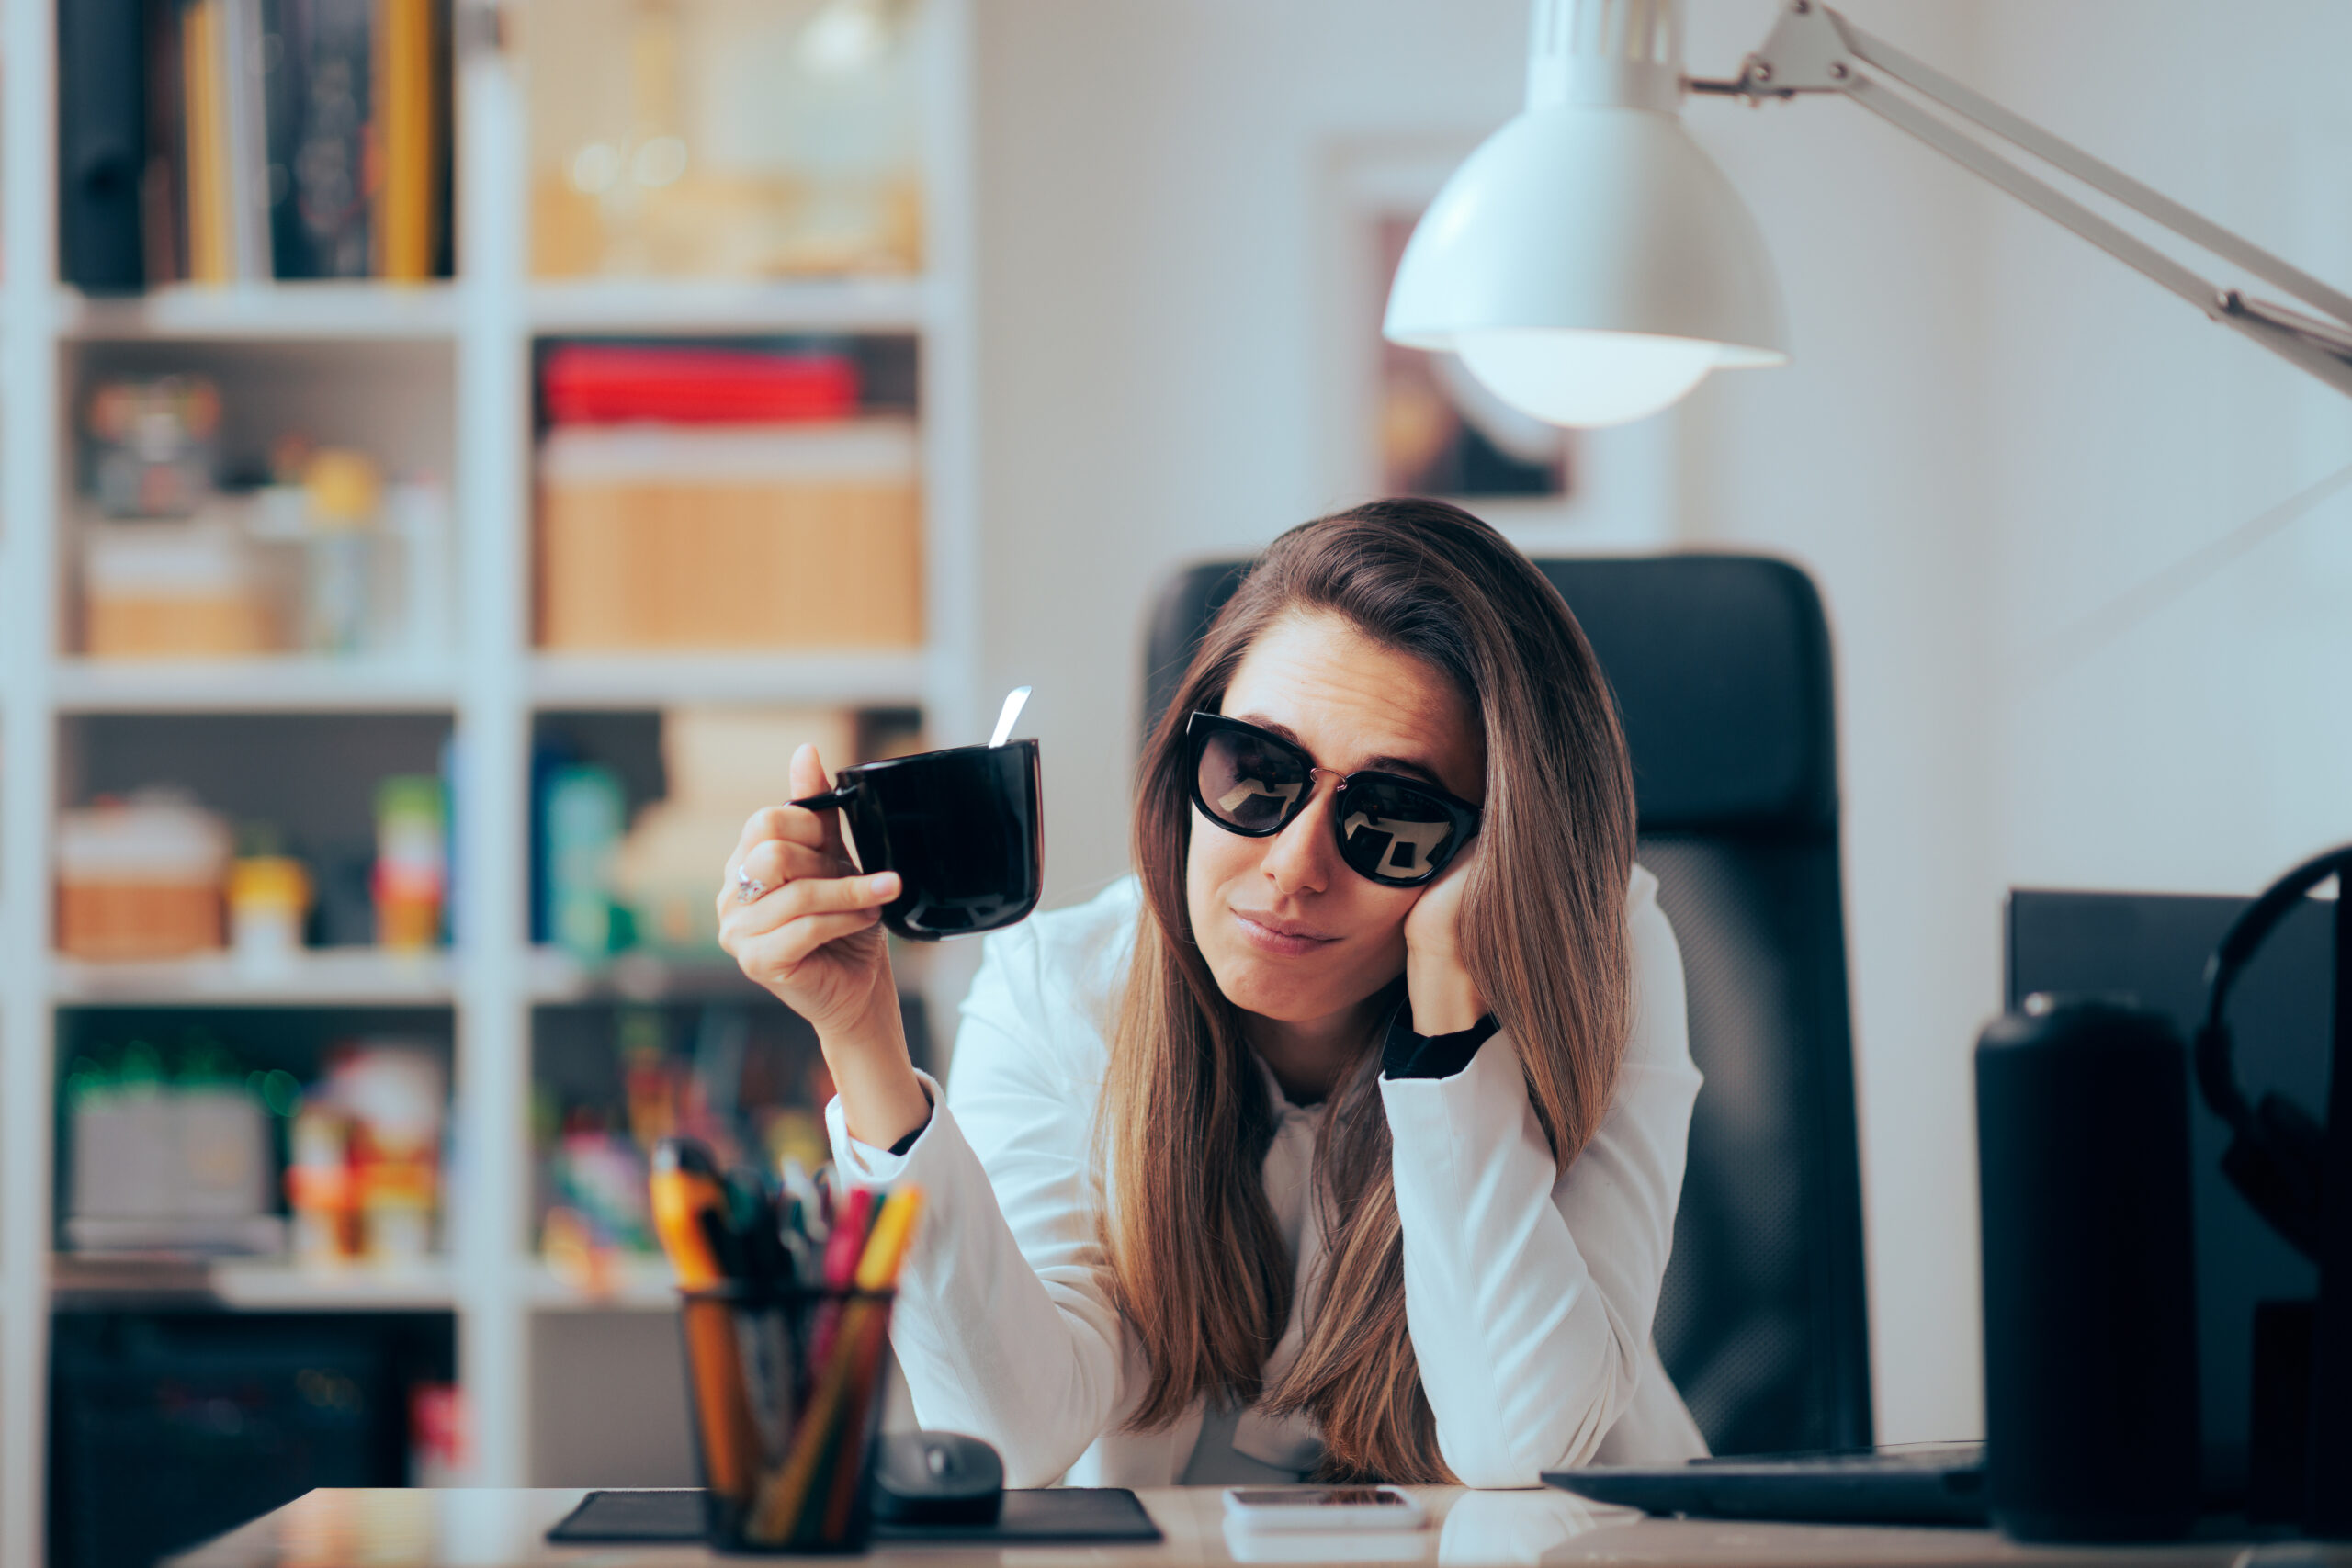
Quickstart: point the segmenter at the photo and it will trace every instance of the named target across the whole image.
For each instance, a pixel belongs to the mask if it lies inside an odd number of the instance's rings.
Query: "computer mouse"
[[[953,1432],[901,1431],[882,1436],[875,1475],[874,1517],[880,1521],[903,1524],[983,1524],[995,1522],[1002,1506],[1003,1464],[996,1450],[982,1438]]]

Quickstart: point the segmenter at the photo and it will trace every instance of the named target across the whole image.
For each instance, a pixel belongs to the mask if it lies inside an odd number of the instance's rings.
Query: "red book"
[[[681,347],[571,344],[550,352],[542,366],[542,390],[548,419],[557,425],[648,422],[673,423],[752,423],[845,419],[858,412],[860,390],[857,365],[848,355],[829,352],[788,353],[715,347]]]

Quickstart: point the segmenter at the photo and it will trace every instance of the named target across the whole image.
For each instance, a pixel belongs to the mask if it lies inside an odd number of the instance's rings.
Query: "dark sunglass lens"
[[[1305,795],[1309,775],[1301,759],[1286,749],[1238,732],[1216,731],[1209,734],[1200,748],[1198,780],[1200,800],[1209,813],[1229,826],[1247,832],[1260,832],[1278,827],[1290,808]]]
[[[1410,880],[1427,876],[1451,855],[1456,832],[1453,818],[1435,797],[1412,787],[1384,783],[1363,783],[1350,789],[1340,804],[1340,834],[1343,856],[1351,867],[1364,875],[1396,880]]]

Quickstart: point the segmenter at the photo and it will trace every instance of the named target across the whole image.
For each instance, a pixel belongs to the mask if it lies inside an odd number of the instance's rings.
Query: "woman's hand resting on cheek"
[[[1474,1027],[1487,1010],[1484,999],[1459,957],[1458,942],[1461,908],[1470,869],[1481,855],[1485,840],[1477,837],[1423,892],[1405,918],[1403,931],[1408,951],[1406,975],[1414,1031],[1424,1037],[1453,1033]]]
[[[749,819],[717,897],[720,944],[750,976],[815,1027],[854,1137],[885,1148],[928,1120],[929,1101],[912,1068],[879,911],[900,892],[896,873],[859,875],[844,850],[836,814],[787,806],[764,809]],[[802,745],[792,760],[789,784],[795,798],[823,793],[829,783],[813,745]]]

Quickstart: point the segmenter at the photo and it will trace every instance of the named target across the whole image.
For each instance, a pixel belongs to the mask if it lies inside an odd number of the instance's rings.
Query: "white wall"
[[[1988,378],[1998,389],[1985,433],[2000,554],[1999,798],[2003,878],[2011,884],[2251,892],[2294,861],[2352,837],[2352,499],[2346,491],[2169,596],[2152,603],[2137,590],[2352,458],[2352,402],[2024,210],[2002,209],[1992,231]],[[2352,99],[2343,89],[2343,62],[2352,58],[2352,8],[2328,0],[2235,0],[2228,6],[2165,5],[2156,27],[2143,0],[2072,0],[2064,7],[2000,0],[1988,90],[2150,185],[2338,288],[2352,291]]]
[[[1608,504],[1530,536],[1544,548],[1650,536],[1652,508],[1681,539],[1788,554],[1821,581],[1838,642],[1850,953],[1859,1056],[1879,1431],[1889,1441],[1981,1431],[1970,1049],[2000,998],[2000,894],[2014,884],[2248,887],[2301,852],[2352,834],[2352,739],[2339,690],[2352,633],[2352,495],[2101,650],[2059,670],[2044,647],[2120,591],[2352,455],[2352,410],[1850,106],[1816,101],[1755,111],[1707,100],[1685,116],[1751,203],[1780,265],[1798,358],[1790,369],[1722,377],[1630,443],[1674,457],[1671,471],[1601,486]],[[1053,810],[1049,898],[1067,902],[1124,872],[1142,605],[1173,563],[1255,548],[1282,527],[1355,497],[1334,410],[1332,318],[1355,281],[1334,274],[1329,201],[1332,160],[1366,148],[1468,145],[1517,107],[1522,62],[1523,0],[1188,0],[1180,6],[989,0],[980,6],[980,287],[989,690],[1033,680]],[[2352,284],[2352,114],[2327,78],[2352,51],[2352,10],[2328,1],[1845,0],[1854,19],[2341,282]],[[1691,69],[1725,73],[1770,28],[1774,0],[1690,0]]]

